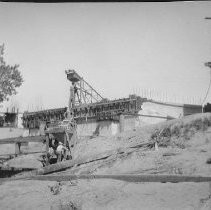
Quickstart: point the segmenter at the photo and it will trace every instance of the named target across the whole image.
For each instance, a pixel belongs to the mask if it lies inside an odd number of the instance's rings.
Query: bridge
[[[73,111],[73,115],[76,122],[79,123],[90,121],[103,121],[108,120],[115,121],[119,121],[119,116],[122,114],[133,115],[138,113],[141,109],[142,104],[148,100],[137,95],[131,95],[127,98],[123,98],[114,100],[110,100],[103,97],[86,81],[73,70],[67,70],[66,72],[68,80],[72,82],[72,86],[70,89],[70,97],[69,106]],[[39,128],[41,123],[57,123],[60,121],[64,120],[67,116],[68,107],[62,107],[64,108],[51,109],[34,112],[23,112],[23,126],[26,128]]]

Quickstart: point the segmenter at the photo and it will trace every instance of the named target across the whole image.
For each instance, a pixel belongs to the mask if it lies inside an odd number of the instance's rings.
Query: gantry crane
[[[65,114],[65,119],[58,124],[54,125],[49,124],[49,125],[46,131],[45,132],[46,136],[47,152],[49,147],[50,135],[54,135],[53,136],[58,138],[59,142],[63,143],[64,146],[68,148],[74,147],[75,144],[77,140],[77,136],[76,132],[77,126],[76,122],[74,118],[74,110],[76,106],[79,107],[95,102],[99,102],[103,100],[103,97],[93,88],[81,77],[73,70],[66,70],[65,72],[67,76],[67,79],[71,82],[70,91],[69,101],[66,113]],[[46,165],[50,162],[49,158],[46,158]],[[47,154],[46,157],[48,157]]]

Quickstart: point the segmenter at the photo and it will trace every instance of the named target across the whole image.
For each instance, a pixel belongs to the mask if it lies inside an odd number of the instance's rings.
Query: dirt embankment
[[[82,141],[74,148],[74,157],[76,160],[85,159],[89,160],[95,157],[105,156],[105,154],[109,154],[107,158],[100,159],[84,164],[76,165],[72,168],[55,174],[126,174],[130,173],[135,174],[170,174],[193,175],[210,176],[211,172],[211,165],[207,161],[211,156],[211,114],[197,114],[191,116],[154,125],[127,132],[108,138],[99,137]],[[122,181],[104,180],[81,180],[61,183],[41,181],[16,181],[3,183],[0,187],[1,191],[4,192],[1,196],[0,206],[4,209],[38,209],[143,209],[211,209],[211,185],[207,183],[130,183]],[[154,147],[156,141],[158,148]]]
[[[103,154],[109,154],[108,158],[76,166],[74,169],[70,169],[63,173],[95,173],[99,174],[106,173],[110,174],[121,173],[165,173],[172,174],[195,175],[211,175],[211,170],[210,165],[206,164],[206,160],[211,156],[211,114],[197,114],[179,119],[169,121],[151,126],[147,126],[136,130],[122,133],[111,138],[103,138],[87,139],[79,143],[76,147],[74,152],[76,160],[84,158],[88,160],[91,157],[104,157]],[[158,149],[156,151],[153,145],[157,141]]]

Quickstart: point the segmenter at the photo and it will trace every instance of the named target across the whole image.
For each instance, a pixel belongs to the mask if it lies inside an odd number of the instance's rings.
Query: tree
[[[8,66],[4,60],[4,44],[2,45],[0,45],[0,103],[6,100],[9,100],[9,96],[17,94],[17,93],[16,89],[22,85],[23,81],[22,75],[18,69],[20,67],[17,64],[13,66],[9,65]]]

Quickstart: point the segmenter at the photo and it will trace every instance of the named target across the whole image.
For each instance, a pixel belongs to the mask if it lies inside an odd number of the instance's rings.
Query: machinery
[[[73,147],[76,141],[76,127],[77,125],[75,120],[74,119],[75,96],[76,90],[76,82],[78,82],[78,75],[73,71],[75,70],[68,70],[70,71],[66,71],[67,77],[72,83],[72,85],[70,88],[70,94],[68,107],[65,113],[65,119],[62,121],[55,123],[56,122],[50,123],[49,123],[45,130],[46,140],[47,150],[47,154],[45,160],[45,165],[49,165],[47,164],[52,163],[72,158],[70,153],[71,147]]]
[[[55,109],[43,110],[36,112],[24,112],[23,117],[23,124],[25,128],[34,129],[39,129],[44,123],[45,127],[45,130],[47,149],[48,150],[52,148],[52,142],[60,142],[63,146],[65,151],[62,158],[57,154],[57,160],[67,159],[71,158],[66,153],[70,152],[71,148],[74,146],[77,141],[77,137],[76,133],[77,129],[77,124],[88,122],[93,120],[98,121],[103,121],[107,120],[114,121],[119,121],[121,114],[129,115],[133,115],[137,114],[141,107],[146,98],[142,98],[138,96],[134,95],[130,95],[128,98],[124,98],[115,100],[109,100],[103,97],[87,82],[80,76],[79,76],[75,70],[66,70],[67,79],[71,82],[69,100],[68,107],[61,108]],[[47,165],[50,161],[50,157],[45,160]]]
[[[73,70],[66,70],[67,79],[73,84],[70,88],[70,96],[69,103],[68,107],[53,109],[43,110],[35,112],[24,112],[23,117],[23,127],[31,129],[39,129],[41,124],[44,123],[48,124],[57,123],[67,119],[67,113],[73,118],[77,124],[94,120],[98,121],[111,120],[115,121],[119,121],[119,114],[137,114],[141,109],[142,103],[148,100],[137,95],[131,95],[127,98],[116,99],[114,100],[109,100],[103,97],[87,82],[81,77]]]
[[[76,130],[77,128],[77,124],[74,118],[74,111],[76,106],[81,107],[86,104],[94,102],[98,102],[104,98],[98,93],[73,70],[68,70],[64,72],[67,74],[67,79],[71,82],[69,99],[68,108],[64,110],[63,117],[65,118],[62,120],[58,120],[56,119],[46,122],[46,128],[45,133],[46,137],[47,153],[44,164],[48,165],[49,163],[53,163],[71,158],[70,152],[72,147],[73,148],[76,142],[77,138]]]

